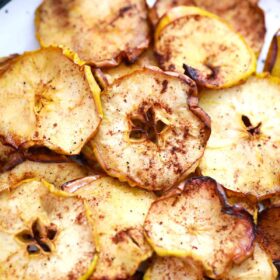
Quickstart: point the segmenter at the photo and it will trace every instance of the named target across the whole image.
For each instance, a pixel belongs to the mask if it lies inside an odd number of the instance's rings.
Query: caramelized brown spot
[[[207,75],[207,79],[212,80],[214,80],[218,78],[219,70],[220,72],[220,67],[218,66],[213,66],[213,65],[209,63],[205,63],[205,66],[210,70],[210,74]]]
[[[49,240],[53,240],[56,236],[57,232],[57,228],[56,225],[51,223],[49,227],[47,229],[47,237]]]
[[[125,230],[121,231],[117,233],[116,234],[113,238],[112,236],[112,239],[113,243],[117,244],[121,242],[125,241],[126,237],[127,234]]]
[[[168,81],[166,80],[165,79],[162,83],[162,88],[160,93],[162,94],[166,92],[168,85]]]

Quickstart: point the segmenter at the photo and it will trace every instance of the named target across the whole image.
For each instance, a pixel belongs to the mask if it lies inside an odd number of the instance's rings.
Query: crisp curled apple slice
[[[1,174],[0,175],[0,191],[7,189],[11,189],[20,182],[24,180],[35,178],[43,179],[54,185],[58,188],[63,184],[69,181],[80,178],[84,177],[90,174],[90,170],[85,167],[74,162],[49,163],[45,163],[28,161],[24,161],[24,162],[16,166],[12,169]]]
[[[272,261],[269,255],[260,247],[258,243],[256,243],[253,255],[240,264],[233,265],[233,267],[223,279],[226,280],[264,280],[262,279],[271,280],[275,280],[278,274],[277,270]]]
[[[280,153],[279,145],[280,137],[278,125],[280,106],[280,80],[269,76],[264,75],[250,78],[245,84],[228,89],[217,91],[202,91],[200,97],[200,106],[210,115],[212,123],[212,132],[203,157],[200,164],[200,168],[203,175],[213,177],[225,187],[233,191],[256,197],[259,201],[271,196],[274,193],[280,190],[280,183],[279,179],[280,167],[279,163]]]
[[[177,189],[169,194],[156,200],[152,205],[147,215],[144,226],[147,238],[151,245],[158,255],[163,256],[191,257],[202,264],[206,273],[210,277],[220,277],[225,276],[232,264],[241,262],[251,254],[253,249],[254,233],[254,227],[252,217],[245,211],[238,207],[231,207],[226,203],[224,189],[212,179],[208,177],[198,177],[185,181],[183,190]]]
[[[161,17],[175,7],[180,6],[195,6],[206,10],[219,16],[227,21],[233,28],[237,32],[244,36],[249,46],[253,49],[256,54],[260,53],[263,44],[266,31],[265,26],[265,16],[263,10],[259,8],[255,0],[225,0],[221,1],[211,0],[157,0],[150,11],[150,18],[154,25],[156,25]]]
[[[59,153],[66,154],[78,154],[86,142],[95,132],[100,122],[100,113],[99,90],[88,66],[81,66],[74,54],[56,47],[50,47],[32,52],[26,53],[13,59],[10,66],[0,77],[0,112],[2,116],[0,122],[0,136],[7,143],[16,148],[26,149],[32,146],[44,146]],[[75,62],[71,60],[75,58]]]
[[[98,179],[87,177],[65,185],[63,189],[74,192],[86,200],[88,210],[91,214],[91,220],[94,230],[94,234],[98,252],[98,261],[94,272],[90,279],[98,280],[105,279],[126,279],[134,274],[141,262],[151,256],[152,252],[151,248],[145,239],[143,226],[146,214],[151,204],[155,198],[153,194],[146,191],[133,188],[110,177],[102,177]]]
[[[155,35],[155,49],[160,66],[165,70],[175,71],[184,73],[196,81],[200,86],[210,88],[224,88],[233,86],[248,78],[256,70],[256,58],[254,53],[247,45],[242,37],[238,34],[224,21],[215,15],[199,8],[182,6],[173,9],[163,16],[157,27]],[[173,17],[174,9],[181,9],[178,17]]]
[[[56,190],[53,186],[44,182],[32,180],[34,181],[23,182],[13,189],[0,192],[0,279],[20,279],[27,280],[32,279],[53,280],[68,279],[86,279],[91,274],[96,262],[96,250],[93,242],[92,229],[87,219],[86,211],[84,207],[83,201],[64,192]]]
[[[265,251],[269,254],[274,261],[280,261],[280,207],[278,206],[273,206],[270,208],[266,209],[259,214],[257,230],[257,239],[260,244]]]
[[[200,265],[196,264],[193,260],[189,259],[185,259],[173,257],[160,257],[156,256],[153,261],[151,265],[145,274],[144,280],[202,280],[204,279],[203,275],[203,271]]]
[[[128,182],[132,185],[151,190],[158,190],[168,188],[182,180],[195,169],[203,153],[210,131],[210,121],[207,115],[198,107],[197,98],[197,91],[194,81],[180,74],[163,72],[156,68],[147,68],[133,72],[117,80],[102,93],[102,106],[106,117],[99,128],[97,135],[88,144],[94,151],[97,159],[106,172],[112,176]]]
[[[69,0],[44,0],[40,7],[37,9],[35,22],[38,40],[42,46],[57,45],[63,45],[75,51],[86,63],[101,67],[110,67],[118,65],[123,60],[130,62],[134,62],[144,49],[148,47],[150,39],[150,31],[148,21],[148,15],[147,6],[145,0],[104,0],[100,1],[96,0],[74,0],[69,2]]]

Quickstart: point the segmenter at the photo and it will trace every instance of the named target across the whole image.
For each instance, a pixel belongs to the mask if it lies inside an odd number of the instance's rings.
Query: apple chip
[[[253,250],[254,232],[254,227],[252,218],[247,212],[238,207],[231,207],[226,203],[224,189],[212,179],[208,177],[197,177],[185,181],[184,190],[177,189],[172,193],[158,199],[152,204],[147,215],[144,226],[147,238],[158,255],[163,256],[190,257],[200,262],[203,266],[207,276],[215,278],[221,277],[225,275],[233,263],[239,263],[249,256]]]
[[[275,76],[280,77],[280,28],[277,33],[274,36],[270,45],[269,51],[265,62],[264,71],[270,72],[273,76]]]
[[[210,121],[207,115],[198,107],[197,98],[197,91],[194,81],[180,74],[163,72],[157,68],[144,68],[118,79],[102,93],[102,103],[105,116],[96,136],[89,144],[94,151],[97,159],[105,171],[112,176],[128,182],[132,185],[151,190],[159,190],[171,187],[178,182],[182,180],[195,169],[204,151],[205,146],[210,133]]]
[[[220,1],[212,0],[157,0],[150,12],[150,17],[154,25],[159,21],[160,17],[173,8],[179,6],[196,6],[215,14],[228,21],[235,31],[243,35],[246,41],[256,54],[259,54],[262,48],[266,31],[265,26],[265,16],[263,10],[259,8],[255,0],[224,0]]]
[[[53,163],[45,163],[26,161],[14,167],[13,169],[0,174],[0,191],[7,189],[12,188],[20,182],[24,180],[34,178],[38,178],[43,179],[54,185],[58,188],[63,184],[72,180],[84,177],[89,175],[90,171],[86,167],[82,166],[77,163],[73,162]]]
[[[87,279],[94,268],[96,261],[96,251],[93,241],[91,225],[88,223],[83,201],[66,193],[56,190],[53,186],[44,182],[32,180],[34,181],[23,182],[12,190],[4,190],[0,194],[0,278],[3,279],[15,280],[20,279],[24,280],[35,279],[47,280],[76,279]]]
[[[101,1],[95,0],[44,0],[36,13],[36,22],[37,38],[42,46],[57,45],[64,45],[77,53],[81,59],[87,63],[100,67],[110,67],[118,65],[123,60],[130,62],[134,62],[144,49],[148,47],[150,39],[150,34],[149,25],[147,20],[148,14],[145,0],[105,0]]]
[[[22,149],[26,149],[32,146],[44,146],[59,153],[66,154],[78,154],[85,143],[95,132],[100,122],[100,108],[96,109],[95,100],[99,106],[99,92],[95,81],[92,76],[89,66],[80,66],[71,60],[72,54],[55,47],[51,47],[32,52],[26,53],[12,60],[12,64],[0,77],[0,112],[2,116],[0,122],[0,136],[4,138],[5,142],[16,148]],[[92,92],[91,88],[96,88],[96,92]]]
[[[105,78],[107,82],[107,84],[112,84],[114,80],[118,79],[119,78],[135,71],[135,70],[143,68],[145,66],[157,66],[157,62],[154,55],[152,50],[148,48],[148,50],[144,52],[134,64],[126,64],[124,63],[117,67],[108,69],[104,69],[103,72],[105,74]]]
[[[104,177],[97,179],[93,178],[93,180],[89,177],[65,185],[64,189],[70,191],[76,191],[77,194],[86,199],[93,226],[98,253],[98,259],[95,271],[90,279],[98,280],[99,279],[126,279],[134,274],[141,262],[151,256],[152,251],[144,236],[143,224],[150,205],[155,198],[153,194],[143,190],[129,187],[128,185],[110,177]]]
[[[224,88],[233,86],[248,78],[256,70],[256,58],[254,53],[247,45],[241,36],[234,31],[227,23],[215,15],[198,8],[181,6],[181,7],[174,8],[163,17],[157,26],[155,40],[155,49],[160,66],[165,70],[177,71],[186,74],[197,82],[200,86],[210,88]],[[174,14],[180,15],[174,19]]]
[[[278,273],[276,268],[273,263],[271,259],[261,247],[257,244],[256,244],[253,255],[242,263],[238,265],[236,264],[222,280],[264,280],[262,279],[269,280],[276,280]]]
[[[160,257],[156,256],[153,261],[152,265],[147,271],[144,277],[144,280],[202,280],[204,279],[203,275],[203,271],[200,266],[194,263],[191,259],[187,259],[172,257]]]
[[[257,237],[258,241],[263,248],[271,257],[274,261],[280,261],[280,206],[273,206],[273,207],[266,209],[259,214],[258,224]]]
[[[268,74],[251,78],[244,84],[228,89],[217,91],[202,91],[200,97],[200,106],[210,115],[212,122],[212,133],[205,152],[200,164],[200,168],[203,175],[213,177],[225,187],[231,190],[256,197],[258,200],[262,200],[270,196],[274,193],[280,190],[280,151],[279,147],[280,135],[278,125],[280,106],[280,80],[268,76]]]

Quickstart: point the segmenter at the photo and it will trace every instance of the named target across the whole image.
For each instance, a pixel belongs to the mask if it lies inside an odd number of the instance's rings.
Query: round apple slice
[[[264,71],[270,72],[273,76],[276,76],[280,78],[280,28],[274,36],[271,42],[267,57],[265,62]]]
[[[93,240],[91,225],[88,223],[83,201],[66,193],[56,190],[53,186],[43,182],[34,180],[26,182],[24,181],[12,190],[8,190],[0,192],[0,279],[20,279],[24,280],[35,279],[49,280],[72,279],[86,279],[91,274],[96,262],[96,252]]]
[[[204,279],[203,275],[203,271],[199,265],[194,263],[194,261],[190,259],[185,259],[173,257],[160,257],[156,256],[154,259],[152,264],[147,271],[144,276],[144,280],[202,280]]]
[[[256,70],[256,58],[254,53],[247,45],[242,37],[238,34],[224,21],[215,15],[198,8],[181,6],[174,9],[181,9],[177,18],[173,19],[173,9],[166,14],[159,23],[156,30],[155,43],[155,49],[160,66],[165,70],[177,71],[186,74],[197,82],[200,86],[210,88],[224,88],[233,86],[248,78]]]
[[[259,214],[258,222],[257,235],[257,239],[260,244],[265,251],[270,255],[274,262],[275,261],[280,261],[280,207],[278,206],[273,206],[273,207],[266,209]]]
[[[233,267],[223,279],[226,280],[264,280],[262,279],[269,280],[273,280],[277,279],[278,272],[271,259],[264,250],[260,247],[258,243],[255,245],[254,254],[239,265],[234,265]]]
[[[265,26],[265,16],[262,9],[258,7],[257,3],[253,3],[254,0],[225,0],[221,1],[209,0],[157,0],[156,2],[150,11],[150,17],[154,25],[156,25],[162,16],[173,8],[179,6],[196,6],[215,14],[226,20],[233,28],[237,32],[244,36],[249,46],[253,49],[256,54],[260,53],[263,44],[266,31]]]
[[[26,53],[13,59],[10,66],[0,77],[0,112],[1,116],[0,125],[0,136],[7,143],[15,148],[26,149],[32,146],[44,146],[59,153],[66,154],[78,154],[85,143],[95,132],[100,122],[100,116],[101,112],[99,96],[99,89],[95,81],[92,76],[89,66],[79,66],[76,55],[55,47],[51,47],[32,52]],[[72,61],[73,58],[77,62]]]
[[[195,84],[191,79],[179,74],[162,72],[157,68],[146,68],[134,72],[117,80],[105,90],[102,96],[102,102],[105,118],[100,127],[97,134],[89,144],[94,151],[97,159],[106,172],[112,176],[128,182],[132,185],[151,190],[159,190],[171,187],[178,182],[182,180],[195,169],[203,153],[210,131],[210,121],[207,115],[198,107],[197,98],[197,90]]]
[[[215,91],[205,91],[201,92],[200,105],[210,116],[212,121],[212,133],[205,152],[200,164],[200,169],[203,175],[213,177],[225,187],[233,191],[256,197],[258,200],[262,200],[270,196],[274,193],[280,190],[280,151],[279,147],[280,135],[278,127],[278,122],[280,115],[280,80],[265,75],[251,78],[244,84],[230,89]]]
[[[151,256],[152,252],[151,248],[145,239],[143,227],[144,221],[149,208],[155,197],[152,193],[134,188],[129,187],[128,185],[110,177],[101,177],[99,179],[88,177],[65,185],[63,190],[73,191],[87,201],[87,205],[88,210],[91,214],[91,220],[93,225],[95,238],[98,252],[98,261],[94,272],[90,279],[98,280],[105,279],[126,279],[134,274],[141,262]]]
[[[42,46],[59,45],[64,45],[77,53],[81,59],[87,63],[100,67],[110,67],[118,65],[123,60],[130,62],[134,62],[144,49],[148,47],[150,39],[150,32],[147,17],[148,17],[147,6],[145,0],[105,0],[101,1],[95,0],[74,0],[69,2],[69,0],[44,0],[40,7],[37,9],[35,22],[38,40]]]
[[[166,196],[160,198],[155,201],[150,208],[145,221],[144,227],[148,240],[158,255],[163,256],[191,257],[202,264],[207,275],[214,278],[225,276],[231,265],[242,261],[252,253],[254,237],[254,225],[251,216],[245,211],[238,207],[231,207],[226,203],[224,189],[212,179],[207,177],[198,177],[185,181],[184,190],[177,189]]]
[[[90,174],[90,171],[85,167],[74,162],[52,163],[44,163],[28,161],[24,161],[24,162],[16,166],[12,169],[1,174],[0,175],[0,191],[7,189],[12,188],[20,182],[27,179],[38,178],[43,179],[54,185],[58,188],[63,184],[72,180],[84,177]]]

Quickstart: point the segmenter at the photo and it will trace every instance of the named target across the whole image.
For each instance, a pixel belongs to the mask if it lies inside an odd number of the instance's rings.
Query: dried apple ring
[[[98,259],[95,270],[89,279],[97,280],[110,279],[126,279],[134,274],[141,263],[152,255],[152,250],[145,238],[143,226],[145,218],[151,204],[155,199],[155,195],[147,191],[133,188],[128,185],[108,176],[104,176],[99,178],[89,177],[74,181],[64,185],[64,190],[72,191],[86,200],[87,209],[91,217],[98,254]]]
[[[100,67],[110,67],[118,65],[123,59],[131,63],[135,61],[142,51],[148,47],[150,39],[150,34],[149,25],[147,20],[148,16],[147,6],[145,0],[104,0],[100,1],[96,0],[44,0],[40,7],[37,9],[35,22],[38,40],[42,46],[57,45],[62,45],[68,47],[77,53],[81,59],[87,63]]]
[[[200,93],[200,106],[210,115],[212,123],[212,132],[199,167],[203,175],[212,177],[221,183],[224,187],[233,191],[254,197],[259,200],[263,200],[270,197],[276,192],[280,192],[279,179],[280,167],[279,163],[280,153],[279,146],[280,136],[278,126],[280,107],[280,79],[265,74],[250,78],[246,83],[229,89],[210,91],[205,90]]]
[[[0,191],[0,279],[20,279],[24,280],[35,279],[49,280],[70,279],[87,279],[94,269],[96,262],[96,249],[93,240],[92,229],[87,219],[87,214],[84,206],[83,201],[64,192],[56,190],[53,186],[45,182],[33,180],[23,181],[17,186],[11,190]]]
[[[183,258],[190,257],[202,264],[207,275],[212,278],[222,278],[226,275],[232,264],[239,263],[252,254],[254,237],[255,237],[253,219],[247,212],[238,207],[233,207],[229,206],[225,198],[225,193],[223,187],[219,185],[212,179],[208,177],[197,177],[186,181],[183,190],[176,189],[168,195],[162,197],[156,200],[151,206],[146,218],[144,228],[149,242],[158,255],[163,256],[174,256]]]
[[[135,186],[151,190],[159,190],[169,188],[183,179],[195,169],[204,151],[205,146],[210,134],[210,121],[206,113],[198,107],[196,84],[191,79],[179,74],[162,72],[157,68],[146,68],[134,72],[118,79],[102,93],[102,104],[105,117],[96,135],[89,143],[88,147],[92,148],[98,161],[105,171],[110,175]]]
[[[2,116],[0,122],[0,136],[4,142],[17,149],[26,149],[33,146],[44,146],[59,153],[66,154],[78,154],[86,142],[95,132],[100,122],[101,110],[99,96],[100,91],[91,73],[89,66],[81,66],[76,55],[60,48],[54,47],[49,47],[15,57],[9,64],[9,67],[0,75],[0,112]]]
[[[176,71],[187,75],[197,82],[200,86],[208,88],[226,88],[238,84],[249,77],[256,69],[256,58],[254,53],[249,47],[241,36],[234,31],[225,21],[213,14],[199,8],[193,7],[180,6],[172,9],[162,18],[157,26],[155,36],[155,50],[158,58],[159,64],[164,70]]]

